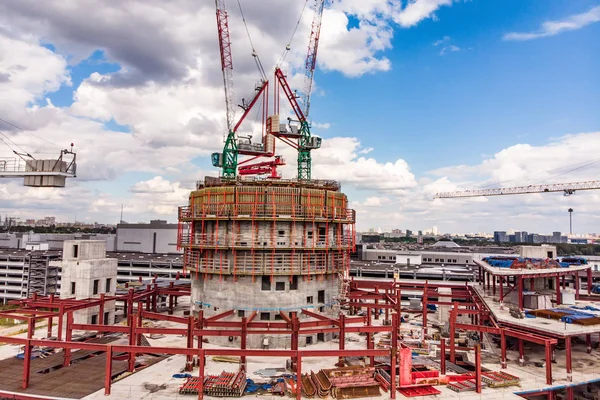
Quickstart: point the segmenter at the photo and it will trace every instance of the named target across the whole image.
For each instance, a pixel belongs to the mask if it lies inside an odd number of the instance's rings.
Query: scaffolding
[[[217,178],[207,178],[203,184],[198,184],[198,189],[190,194],[188,205],[179,208],[178,246],[184,250],[184,264],[186,269],[197,273],[217,275],[221,279],[225,276],[270,276],[290,275],[290,280],[296,275],[301,275],[306,279],[323,279],[332,274],[345,274],[349,269],[350,253],[355,247],[355,211],[348,208],[348,201],[337,183],[329,181],[279,181],[242,180],[225,182]]]
[[[26,297],[32,297],[34,292],[39,295],[47,296],[58,293],[59,267],[50,261],[56,260],[60,260],[58,253],[54,254],[34,251],[28,254],[25,260],[25,271],[24,278],[27,278],[26,287]]]

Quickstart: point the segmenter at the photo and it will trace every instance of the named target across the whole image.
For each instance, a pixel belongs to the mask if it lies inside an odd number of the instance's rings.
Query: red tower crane
[[[278,178],[276,167],[284,164],[282,157],[269,161],[264,161],[257,164],[252,164],[249,162],[262,157],[273,157],[275,151],[274,138],[267,135],[264,125],[268,111],[268,82],[265,78],[257,53],[253,50],[253,56],[257,62],[262,78],[255,88],[255,93],[250,102],[243,101],[240,106],[243,110],[243,114],[236,124],[235,111],[235,99],[233,79],[233,66],[228,17],[226,9],[225,0],[215,0],[218,35],[225,96],[227,119],[227,134],[225,138],[225,144],[222,153],[213,153],[211,157],[213,166],[222,167],[222,178],[235,180],[239,167],[242,175],[264,174],[269,172],[271,178]],[[251,136],[240,138],[237,132],[240,126],[252,109],[259,103],[262,104],[263,112],[262,118],[263,126],[261,143],[252,143]],[[238,155],[251,155],[250,159],[238,162]]]

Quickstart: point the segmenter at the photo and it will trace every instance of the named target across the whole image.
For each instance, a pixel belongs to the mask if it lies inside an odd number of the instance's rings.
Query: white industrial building
[[[170,224],[162,220],[154,220],[147,224],[117,224],[116,247],[116,251],[121,252],[136,252],[148,254],[180,254],[183,252],[177,248],[177,224]]]
[[[107,258],[106,251],[106,242],[99,240],[74,240],[64,242],[63,255],[61,263],[62,272],[61,279],[61,298],[73,298],[78,299],[97,298],[103,295],[114,296],[116,291],[117,265],[117,260],[113,258]],[[115,317],[115,301],[110,301],[105,303],[103,314],[99,316],[99,307],[92,307],[74,312],[74,322],[81,324],[98,324],[101,317],[104,324],[113,324]]]

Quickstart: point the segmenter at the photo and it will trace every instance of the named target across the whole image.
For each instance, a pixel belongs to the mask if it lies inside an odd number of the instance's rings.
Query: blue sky
[[[562,208],[574,206],[587,219],[582,229],[598,232],[595,208],[600,196],[592,193],[566,199],[551,196],[444,202],[430,200],[436,191],[466,189],[502,181],[517,185],[548,179],[573,164],[595,158],[600,151],[600,41],[600,0],[435,0],[423,1],[341,0],[326,9],[315,80],[317,88],[311,103],[311,120],[330,127],[312,130],[326,140],[316,156],[313,177],[340,180],[359,216],[359,230],[373,227],[423,229],[436,225],[448,232],[470,232],[517,229],[552,232],[562,223]],[[11,103],[0,102],[0,116],[27,128],[15,137],[25,148],[40,146],[28,130],[61,145],[74,141],[79,152],[79,179],[71,181],[69,190],[40,192],[20,187],[17,181],[0,185],[1,213],[28,216],[52,212],[62,219],[85,216],[88,220],[114,221],[122,203],[130,220],[175,219],[176,206],[184,204],[195,180],[219,172],[210,165],[209,154],[219,149],[224,126],[224,110],[213,2],[150,4],[140,0],[120,5],[108,0],[82,0],[67,12],[54,4],[40,10],[34,0],[25,0],[11,5],[0,4],[0,23],[10,34],[0,31],[0,48],[13,54],[13,61],[0,59],[1,70],[10,71],[9,79],[0,80],[0,88],[11,96]],[[284,47],[303,4],[273,0],[243,0],[246,17],[265,66]],[[234,61],[238,99],[252,88],[258,76],[252,67],[247,40],[235,8],[230,10]],[[301,75],[311,16],[307,14],[300,24],[289,59],[289,70]],[[597,165],[560,178],[564,180],[596,179]],[[281,151],[292,164],[295,156],[288,148]],[[96,12],[92,20],[85,18],[93,2]],[[289,18],[273,25],[272,15]],[[292,165],[283,172],[291,178],[296,170]],[[473,212],[467,222],[463,217],[465,207]]]
[[[314,101],[313,119],[333,121],[333,128],[327,134],[341,134],[361,137],[363,145],[375,148],[372,155],[382,159],[392,160],[400,156],[408,161],[414,172],[420,175],[432,169],[459,163],[474,164],[480,162],[482,155],[489,155],[516,143],[544,144],[549,138],[571,133],[592,131],[600,125],[600,80],[598,76],[600,65],[600,24],[592,24],[578,30],[529,41],[505,41],[502,35],[515,31],[535,31],[544,21],[561,19],[571,14],[584,12],[600,2],[594,1],[470,1],[437,10],[438,21],[424,20],[416,27],[395,30],[392,50],[385,52],[392,62],[392,71],[364,75],[359,79],[349,80],[337,72],[317,72],[317,78],[327,95]],[[461,50],[440,55],[442,45],[432,45],[447,36],[451,39],[446,43],[458,46]],[[352,118],[360,113],[366,118]]]

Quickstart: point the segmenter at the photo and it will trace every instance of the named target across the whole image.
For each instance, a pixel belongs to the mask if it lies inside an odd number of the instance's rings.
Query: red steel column
[[[587,349],[586,350],[588,354],[591,354],[592,350],[592,343],[591,334],[587,334],[586,337],[586,345]]]
[[[455,326],[457,317],[457,313],[458,303],[454,302],[453,307],[450,314],[449,329],[450,341],[449,339],[450,351],[450,361],[455,364]]]
[[[493,289],[493,293],[492,293],[494,297],[496,294],[496,276],[494,275],[492,275]]]
[[[100,301],[98,319],[98,325],[104,325],[105,323],[104,318],[105,298],[105,294],[103,293],[101,294],[100,295]]]
[[[501,368],[503,369],[507,368],[507,360],[506,355],[507,357],[506,351],[507,353],[506,342],[506,337],[504,333],[504,330],[501,330]]]
[[[388,302],[389,294],[389,290],[387,287],[385,292],[386,296],[386,300],[385,302],[386,306],[389,305],[389,300]],[[386,321],[390,321],[389,318],[389,309],[387,306],[385,309],[385,319]]]
[[[128,339],[129,346],[135,346],[135,320],[136,316],[132,314],[129,314],[128,317],[129,330]],[[133,373],[135,366],[135,360],[136,358],[134,352],[129,352],[128,355],[128,371]],[[130,312],[132,311],[131,305],[129,308]]]
[[[561,294],[560,280],[560,276],[557,275],[556,278],[556,305],[560,305],[562,303]]]
[[[27,331],[27,339],[31,339],[35,333],[35,314],[27,319],[28,326]]]
[[[428,281],[426,280],[423,290],[422,300],[423,312],[422,323],[423,331],[423,335],[422,340],[424,340],[427,333],[427,319],[428,315],[427,311],[428,295],[427,290],[428,292]]]
[[[241,326],[241,330],[240,349],[245,350],[247,346],[247,319],[244,315],[244,317],[242,317]],[[245,355],[240,357],[240,359],[241,363],[244,368],[246,367],[246,357]]]
[[[566,280],[565,275],[563,275],[561,281],[562,279],[562,289],[564,290],[566,287]]]
[[[302,389],[302,375],[301,364],[302,362],[301,357],[301,353],[298,351],[296,351],[296,365],[297,387],[297,391],[296,398],[297,400],[301,400],[302,394],[301,387]]]
[[[574,279],[575,295],[576,299],[579,300],[579,290],[580,286],[579,277],[579,271],[576,271]]]
[[[566,349],[565,348],[566,360],[566,365],[567,379],[568,381],[572,381],[572,354],[571,337],[566,335],[565,339],[565,343]]]
[[[475,369],[476,389],[476,393],[481,393],[482,389],[481,372],[481,348],[479,343],[475,347],[475,363],[476,371]]]
[[[566,389],[567,400],[575,400],[574,394],[573,390],[574,392],[573,386],[568,386]]]
[[[340,312],[339,319],[339,350],[345,350],[345,315],[341,313]],[[344,366],[344,358],[340,355],[337,366],[342,367]]]
[[[190,315],[188,318],[187,334],[187,343],[186,345],[188,349],[190,349],[194,347],[193,337],[194,317]],[[189,355],[186,355],[186,371],[192,371],[193,367],[192,360],[193,362],[193,357],[191,354],[187,354]]]
[[[58,328],[57,326],[58,332],[57,337],[59,342],[60,341],[62,340],[63,323],[64,313],[64,309],[62,305],[60,306],[59,307],[58,326]]]
[[[587,269],[587,294],[590,296],[593,283],[593,280],[591,267]]]
[[[137,328],[142,328],[143,326],[143,321],[142,314],[143,308],[141,303],[138,303],[137,315],[136,324],[136,330],[137,332]],[[141,338],[142,334],[136,332],[135,335],[135,342],[137,346],[141,346]]]
[[[291,320],[292,322],[292,329],[291,346],[291,350],[298,351],[299,339],[299,325],[297,316],[296,312],[292,312]],[[299,362],[295,358],[295,356],[292,356],[292,369],[294,364]]]
[[[199,372],[198,393],[198,398],[199,400],[203,400],[203,396],[204,388],[203,384],[204,380],[205,368],[205,350],[201,350],[199,351],[198,360]]]
[[[71,327],[73,323],[73,312],[68,312],[67,314],[66,333],[65,337],[65,341],[70,342],[72,339],[72,329]],[[64,361],[63,366],[66,367],[70,365],[71,355],[71,349],[65,348],[64,351]]]
[[[30,341],[31,340],[27,340],[24,351],[24,359],[23,374],[22,387],[23,389],[27,389],[29,384],[30,375],[31,353],[32,347]]]
[[[502,303],[503,303],[504,296],[503,283],[504,278],[501,274],[501,276],[499,276],[499,302]]]
[[[440,374],[442,375],[446,375],[446,342],[445,338],[442,337],[440,341]]]
[[[547,342],[545,345],[545,352],[546,374],[546,383],[550,385],[551,383],[552,385],[552,352],[551,345]]]
[[[48,321],[47,334],[47,338],[50,338],[52,335],[52,330],[53,318],[49,316]]]
[[[519,358],[519,362],[522,367],[524,364],[524,343],[523,339],[519,338],[518,341]]]
[[[112,356],[113,354],[112,345],[107,345],[106,357],[105,366],[105,395],[110,395],[111,393],[112,370]]]
[[[392,324],[391,347],[391,352],[390,365],[391,369],[390,374],[390,386],[391,398],[394,399],[396,398],[396,382],[397,360],[397,356],[398,332],[400,321],[400,315],[396,313],[397,314],[392,314]]]
[[[204,327],[203,309],[202,311],[202,309],[198,311],[198,320],[196,321],[196,325],[198,329],[203,329]],[[201,349],[203,348],[203,336],[199,335],[197,339],[198,343],[198,348]]]

